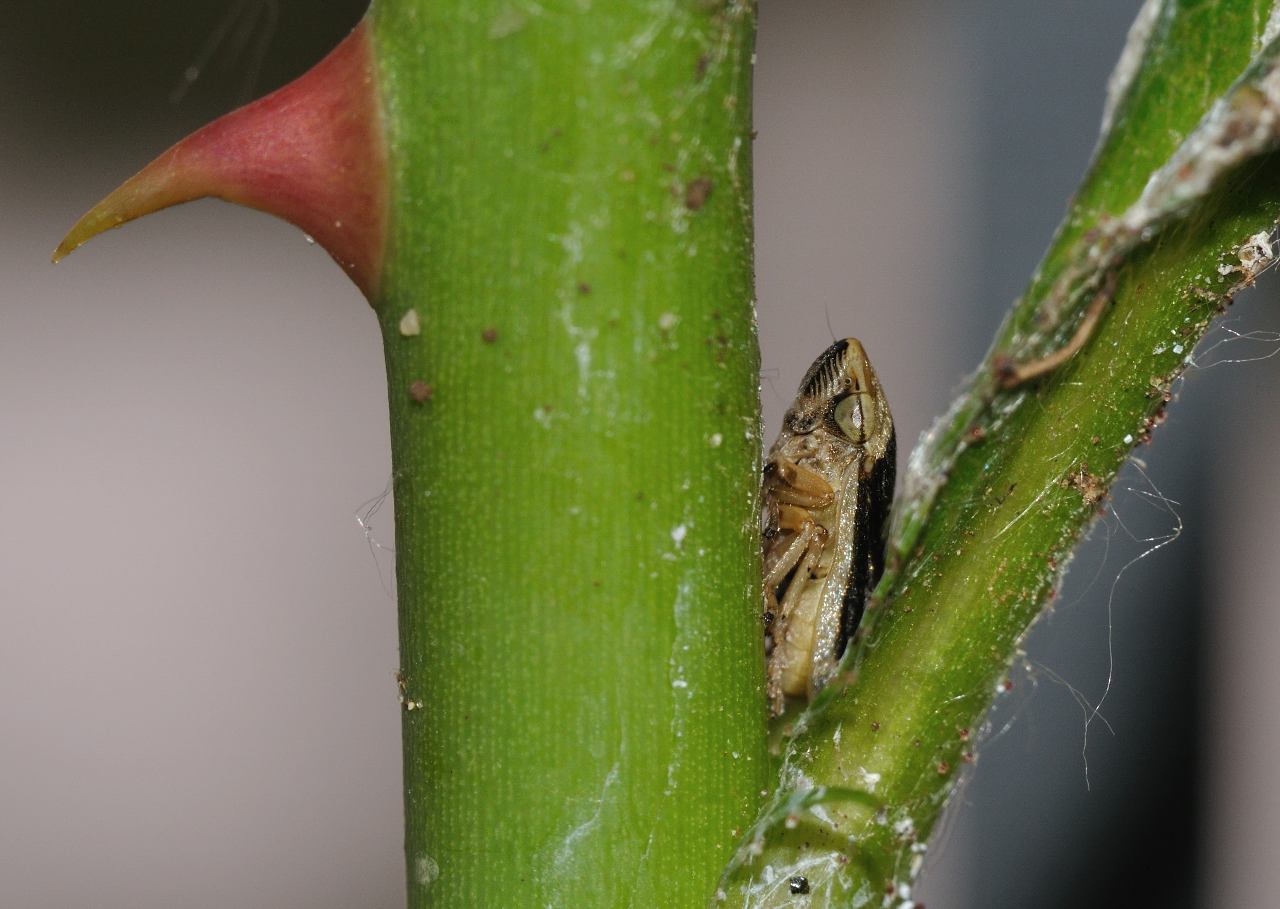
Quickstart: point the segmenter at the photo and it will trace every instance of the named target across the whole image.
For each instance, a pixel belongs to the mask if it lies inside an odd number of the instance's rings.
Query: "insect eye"
[[[844,435],[852,441],[859,442],[865,440],[867,434],[862,405],[863,395],[851,394],[838,401],[833,409],[832,416],[836,425]]]

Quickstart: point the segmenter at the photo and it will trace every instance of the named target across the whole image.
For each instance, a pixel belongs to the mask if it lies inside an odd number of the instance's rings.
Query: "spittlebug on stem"
[[[812,697],[834,675],[840,659],[861,620],[866,595],[883,572],[888,515],[893,496],[896,448],[893,422],[884,393],[860,343],[850,337],[833,343],[809,368],[766,461],[762,485],[764,585],[769,698],[774,715],[781,713],[787,697]]]

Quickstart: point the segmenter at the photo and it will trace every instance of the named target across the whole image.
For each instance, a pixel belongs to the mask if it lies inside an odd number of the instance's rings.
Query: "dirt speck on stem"
[[[1085,504],[1089,506],[1096,505],[1106,494],[1106,484],[1098,477],[1090,473],[1087,463],[1081,463],[1078,469],[1063,480],[1063,485],[1079,491]]]
[[[713,184],[710,178],[703,176],[690,181],[685,187],[684,200],[686,208],[695,212],[701,209],[709,199],[713,188]]]

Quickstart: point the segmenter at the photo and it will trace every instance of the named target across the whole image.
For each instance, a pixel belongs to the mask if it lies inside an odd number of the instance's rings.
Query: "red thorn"
[[[274,214],[301,228],[327,250],[372,302],[376,297],[385,243],[388,181],[384,132],[368,25],[363,21],[330,54],[300,78],[269,95],[224,116],[178,142],[101,201],[74,226],[53,254],[54,263],[97,234],[145,214],[202,197],[216,197]]]

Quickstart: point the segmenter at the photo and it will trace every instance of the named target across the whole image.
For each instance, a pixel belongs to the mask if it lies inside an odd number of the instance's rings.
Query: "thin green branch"
[[[972,759],[983,715],[1000,690],[1021,638],[1059,583],[1072,550],[1103,504],[1106,491],[1134,446],[1148,440],[1191,353],[1215,314],[1272,259],[1271,233],[1280,210],[1280,46],[1260,47],[1270,2],[1152,0],[1135,30],[1108,114],[1109,131],[1052,247],[968,388],[913,456],[893,539],[897,561],[878,588],[860,645],[847,661],[851,670],[794,723],[778,787],[766,819],[813,787],[858,789],[875,799],[828,800],[758,829],[724,890],[729,905],[788,905],[794,876],[804,874],[812,906],[907,904],[927,838],[953,788],[958,768]]]

